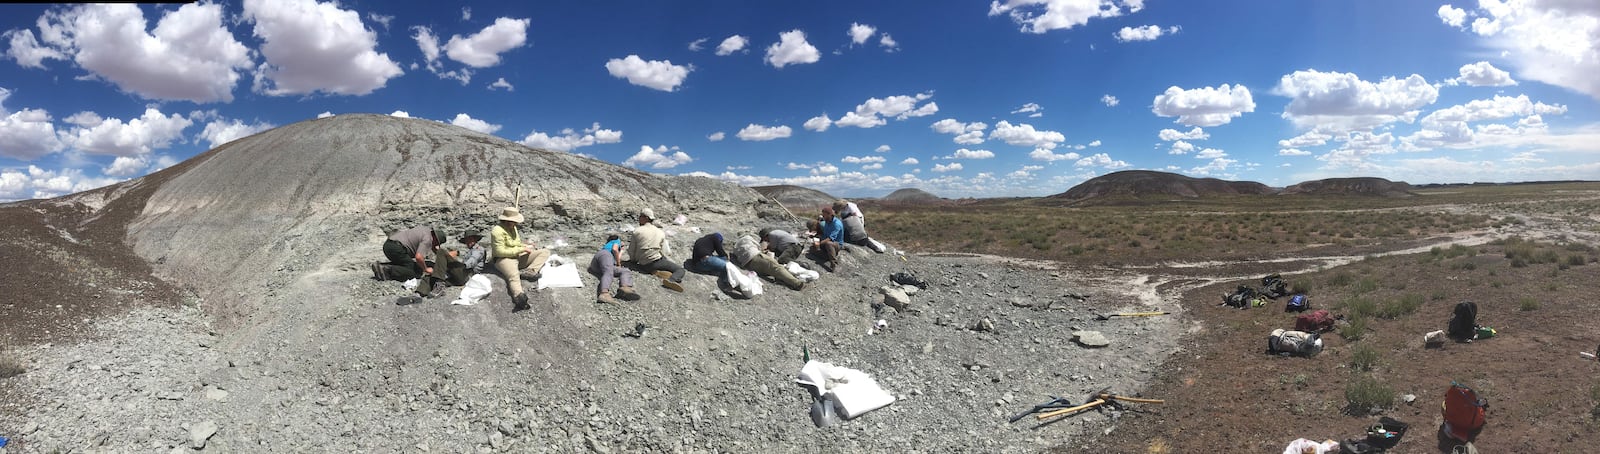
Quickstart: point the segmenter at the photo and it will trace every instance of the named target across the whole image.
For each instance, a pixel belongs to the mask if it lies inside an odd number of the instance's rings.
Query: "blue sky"
[[[798,184],[845,196],[873,197],[911,186],[949,197],[1038,196],[1059,193],[1086,179],[1120,170],[1144,169],[1279,185],[1329,177],[1374,176],[1417,183],[1600,179],[1600,4],[1580,0],[1380,1],[1289,1],[1063,0],[812,2],[683,1],[424,2],[247,0],[173,5],[0,5],[0,201],[54,196],[143,176],[238,137],[327,114],[383,113],[452,123],[534,146],[563,150],[656,173],[704,175],[748,185]]]

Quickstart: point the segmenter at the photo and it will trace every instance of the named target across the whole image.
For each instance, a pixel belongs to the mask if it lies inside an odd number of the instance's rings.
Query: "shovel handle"
[[[1037,420],[1043,420],[1058,416],[1072,413],[1095,407],[1106,403],[1107,401],[1103,399],[1096,399],[1084,404],[1072,407],[1044,413],[1036,416]]]
[[[1113,400],[1141,403],[1164,404],[1164,400],[1127,397],[1119,396],[1105,396],[1100,399],[1115,399]]]

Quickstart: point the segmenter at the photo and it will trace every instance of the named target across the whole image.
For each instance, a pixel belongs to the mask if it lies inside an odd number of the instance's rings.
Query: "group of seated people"
[[[505,279],[516,312],[530,308],[521,280],[537,281],[552,252],[522,238],[517,227],[525,220],[516,207],[504,208],[491,232],[489,247],[481,245],[482,233],[474,231],[463,234],[456,245],[444,246],[445,232],[425,225],[396,232],[384,243],[383,250],[387,263],[373,262],[371,266],[376,280],[420,280],[413,294],[400,298],[398,305],[419,303],[423,297],[440,296],[444,284],[462,286],[472,274],[492,269]],[[807,230],[797,234],[774,228],[764,228],[753,234],[743,234],[729,243],[720,231],[707,234],[693,241],[688,266],[695,271],[719,276],[719,283],[728,283],[725,276],[729,263],[798,292],[807,284],[786,266],[795,261],[801,269],[810,270],[799,258],[810,252],[827,271],[837,270],[841,243],[849,243],[884,252],[883,245],[867,236],[860,210],[854,203],[841,200],[822,208],[820,217],[807,223]],[[677,261],[667,257],[667,237],[652,209],[646,208],[637,213],[638,226],[625,235],[611,233],[589,261],[587,272],[600,280],[595,296],[598,303],[613,303],[618,299],[638,301],[631,270],[654,276],[669,290],[682,292],[685,268]],[[427,261],[430,252],[435,260]]]

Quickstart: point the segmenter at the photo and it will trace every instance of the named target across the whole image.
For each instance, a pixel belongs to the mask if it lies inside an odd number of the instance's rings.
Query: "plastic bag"
[[[451,302],[452,305],[473,305],[489,295],[492,291],[492,283],[485,274],[478,274],[469,278],[457,299]]]
[[[403,288],[408,291],[414,291],[420,284],[420,278],[412,278],[402,283]]]

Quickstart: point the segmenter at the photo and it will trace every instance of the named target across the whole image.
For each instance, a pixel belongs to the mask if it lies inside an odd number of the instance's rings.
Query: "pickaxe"
[[[1115,405],[1119,401],[1161,404],[1165,402],[1163,400],[1126,397],[1119,396],[1109,392],[1109,387],[1096,392],[1092,394],[1090,400],[1085,404],[1048,412],[1041,414],[1035,416],[1039,420],[1043,420],[1060,416],[1073,414],[1088,409],[1097,407],[1108,404]]]
[[[1148,316],[1167,315],[1171,313],[1163,311],[1151,311],[1149,312],[1119,313],[1111,314],[1097,314],[1096,316],[1097,320],[1108,320],[1113,317],[1141,317]]]

